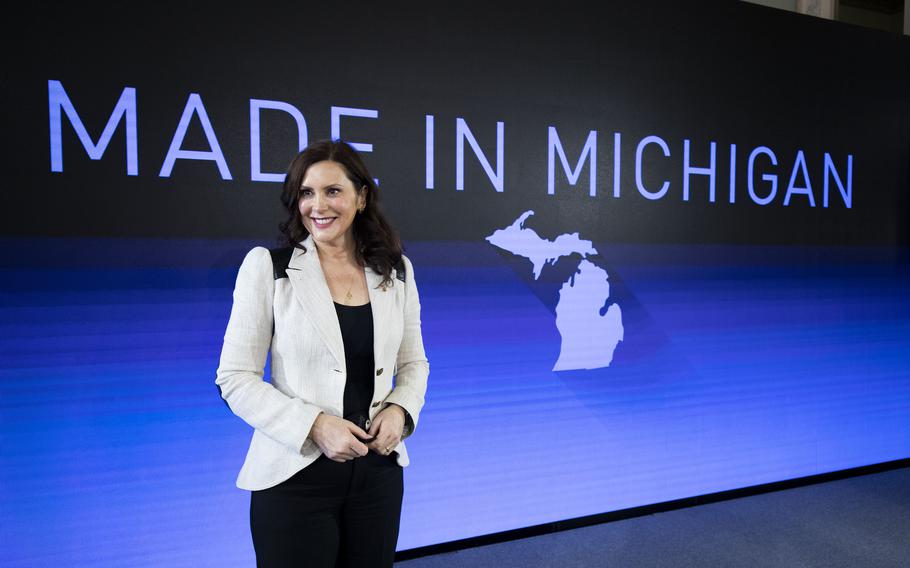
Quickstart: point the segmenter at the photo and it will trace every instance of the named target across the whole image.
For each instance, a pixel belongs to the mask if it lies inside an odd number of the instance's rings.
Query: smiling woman
[[[320,248],[324,247],[342,251],[347,249],[353,237],[351,228],[356,214],[364,212],[367,189],[365,185],[356,188],[348,177],[343,166],[333,161],[325,160],[314,164],[309,167],[300,189],[299,210],[304,225]]]
[[[414,432],[423,403],[429,369],[422,342],[419,299],[410,262],[403,254],[398,237],[378,208],[378,188],[356,152],[344,142],[327,140],[311,144],[294,159],[285,178],[282,201],[290,217],[280,226],[289,246],[281,257],[287,259],[286,268],[279,270],[268,251],[259,246],[249,252],[240,269],[216,382],[232,411],[256,429],[237,486],[251,491],[250,524],[258,566],[392,566],[398,535],[403,492],[402,468],[410,463],[403,440]],[[271,350],[271,382],[263,381],[263,366]]]
[[[382,276],[385,284],[391,283],[391,271],[402,255],[402,247],[396,231],[390,224],[381,210],[378,187],[360,157],[352,147],[343,141],[322,140],[311,144],[292,161],[285,179],[281,200],[289,216],[280,226],[287,245],[302,249],[302,242],[311,234],[321,254],[325,252],[341,253],[341,244],[350,247],[357,265],[369,267]]]

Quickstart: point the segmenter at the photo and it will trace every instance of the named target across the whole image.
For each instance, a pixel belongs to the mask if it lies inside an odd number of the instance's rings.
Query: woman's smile
[[[317,228],[327,228],[337,217],[322,217],[324,218],[316,217],[312,217],[313,222]]]

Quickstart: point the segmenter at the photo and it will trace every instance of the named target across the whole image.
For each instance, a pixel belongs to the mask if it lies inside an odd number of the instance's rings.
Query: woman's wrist
[[[324,412],[319,412],[311,426],[308,438],[315,442],[318,431],[321,427],[324,422],[326,416]]]
[[[404,407],[395,403],[390,403],[389,406],[393,406],[401,411],[403,422],[402,435],[402,439],[408,437],[413,431],[413,420],[410,415]]]

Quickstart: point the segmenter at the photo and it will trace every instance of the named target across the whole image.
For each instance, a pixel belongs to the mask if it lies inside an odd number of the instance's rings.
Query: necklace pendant
[[[345,298],[347,302],[350,302],[352,299],[352,294],[348,291]]]

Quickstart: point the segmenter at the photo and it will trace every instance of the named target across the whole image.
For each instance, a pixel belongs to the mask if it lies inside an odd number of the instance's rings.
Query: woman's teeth
[[[334,217],[330,217],[332,218],[313,218],[313,219],[317,226],[325,226],[331,223],[334,219]]]

